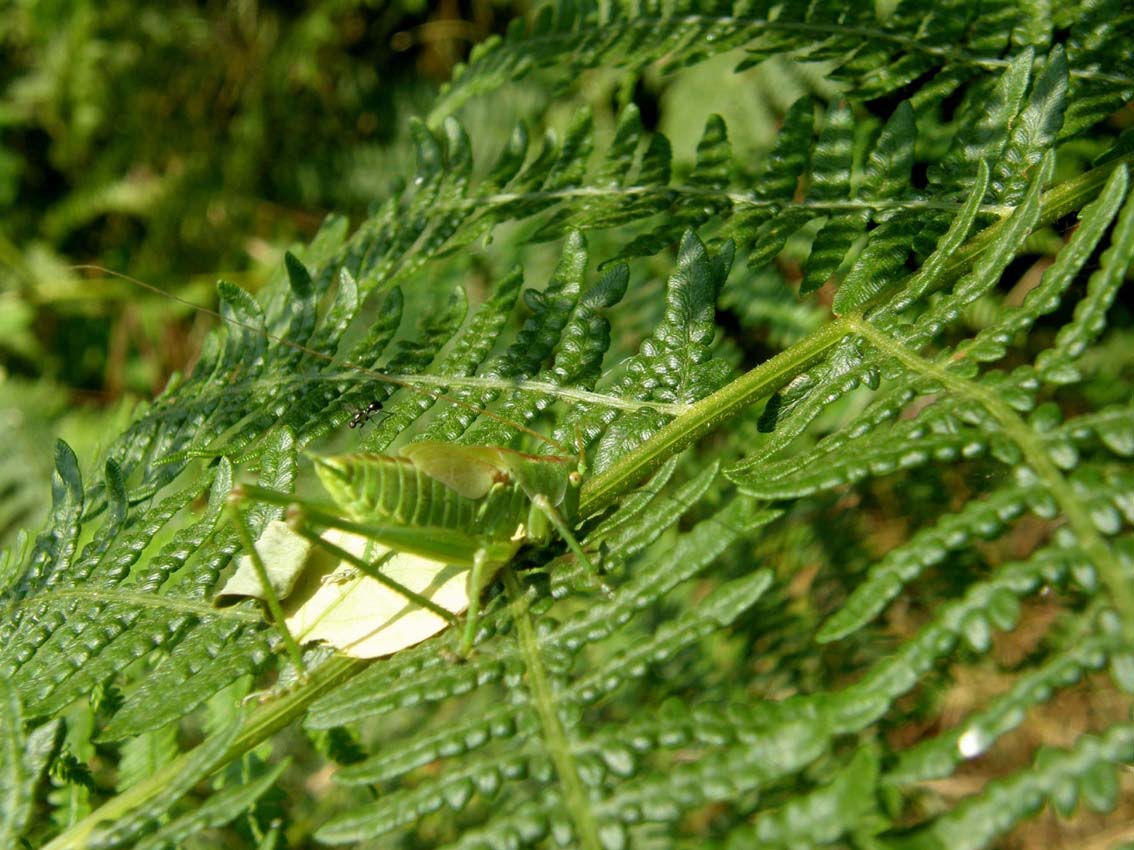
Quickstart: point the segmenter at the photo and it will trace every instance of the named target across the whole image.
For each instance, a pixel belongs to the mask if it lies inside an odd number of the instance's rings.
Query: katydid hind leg
[[[458,650],[458,655],[463,659],[467,658],[471,652],[478,631],[480,610],[480,598],[484,585],[490,577],[485,575],[485,570],[490,564],[490,555],[487,549],[481,548],[475,553],[473,566],[468,577],[468,606],[464,634]]]
[[[584,551],[581,545],[566,521],[546,495],[537,493],[531,496],[533,505],[543,513],[565,542],[575,556],[599,582],[600,589],[607,595],[612,595],[613,591],[601,578],[601,573]]]

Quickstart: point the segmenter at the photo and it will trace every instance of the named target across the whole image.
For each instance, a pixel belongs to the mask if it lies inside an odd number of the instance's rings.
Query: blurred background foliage
[[[36,361],[34,368],[77,388],[115,390],[122,376],[102,377],[97,356],[86,351],[88,331],[54,334],[49,323],[69,321],[60,311],[51,316],[51,302],[119,296],[67,281],[66,267],[77,262],[98,264],[162,286],[222,273],[254,278],[264,266],[275,265],[282,245],[309,237],[329,210],[360,218],[396,171],[382,167],[383,152],[403,133],[407,114],[428,99],[472,41],[483,38],[519,10],[479,1],[463,13],[454,2],[430,7],[412,2],[254,3],[12,2],[1,3],[0,212],[4,287],[37,316],[4,335],[5,356],[13,372],[20,359]]]

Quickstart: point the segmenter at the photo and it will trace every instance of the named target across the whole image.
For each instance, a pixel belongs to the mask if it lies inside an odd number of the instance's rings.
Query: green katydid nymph
[[[569,528],[576,517],[584,467],[580,458],[531,455],[497,446],[465,446],[425,440],[402,447],[399,455],[357,454],[313,458],[316,472],[336,507],[331,511],[305,505],[290,495],[248,486],[234,492],[235,502],[250,498],[287,505],[292,534],[271,525],[254,547],[237,508],[236,523],[249,553],[220,596],[245,595],[265,598],[296,660],[299,641],[324,640],[352,657],[369,658],[390,654],[427,638],[457,621],[457,613],[469,609],[458,653],[467,656],[477,636],[481,593],[524,544],[548,542],[554,529],[586,566],[591,564]],[[310,567],[307,561],[314,552],[324,553],[321,566]]]

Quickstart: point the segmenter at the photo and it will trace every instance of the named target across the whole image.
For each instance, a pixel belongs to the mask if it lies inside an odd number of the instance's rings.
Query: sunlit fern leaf
[[[591,390],[601,371],[602,359],[610,345],[610,323],[601,312],[619,301],[626,290],[628,274],[625,266],[615,266],[594,285],[582,291],[588,256],[587,245],[580,233],[570,235],[555,273],[545,291],[525,290],[525,303],[531,313],[506,351],[480,371],[483,376],[518,383],[537,375],[547,386]],[[462,441],[472,444],[496,444],[511,441],[516,427],[528,424],[555,400],[553,393],[541,394],[529,390],[508,392],[493,389],[476,392],[458,391],[451,394],[462,403],[449,411],[449,420],[460,428],[447,431],[435,424],[432,434],[453,439],[466,428]],[[488,407],[487,414],[470,427],[480,407]],[[575,450],[574,442],[569,442],[566,450]],[[551,356],[550,368],[543,366]]]
[[[665,479],[652,479],[643,489],[644,502],[640,510],[632,503],[609,518],[607,522],[595,529],[594,537],[604,543],[607,551],[613,556],[628,557],[638,554],[653,542],[705,494],[716,478],[719,468],[718,464],[712,463],[691,479],[669,493],[661,492]]]
[[[688,232],[682,241],[677,270],[667,281],[665,313],[649,338],[642,343],[639,353],[621,364],[622,375],[606,390],[615,396],[644,401],[690,403],[707,395],[726,381],[730,368],[727,363],[712,356],[711,346],[715,333],[714,313],[717,296],[731,268],[734,250],[731,243],[725,243],[717,253],[711,255],[694,233]],[[564,442],[571,440],[571,430],[577,430],[587,441],[605,429],[605,435],[594,455],[594,468],[600,471],[610,463],[615,453],[623,453],[645,441],[664,421],[660,415],[647,409],[616,418],[612,410],[581,410],[568,416],[555,437]]]
[[[642,170],[645,186],[669,181],[668,159],[656,147],[644,148],[642,161],[638,163],[637,150],[644,136],[638,109],[630,105],[620,115],[613,139],[592,181],[596,187],[608,190],[609,194],[597,193],[593,199],[583,196],[578,204],[562,208],[543,221],[538,231],[531,237],[533,241],[545,241],[557,238],[580,226],[605,228],[639,220],[666,209],[665,198],[651,192],[636,202],[629,191],[638,184],[638,171]],[[546,183],[540,188],[544,191],[561,191],[582,183],[585,175],[580,168],[586,165],[585,149],[572,145],[570,135],[562,151],[575,157],[576,169],[551,183]],[[584,131],[588,137],[592,131],[588,122]]]
[[[822,283],[846,259],[857,232],[867,240],[856,273],[892,283],[909,252],[937,237],[937,215],[926,215],[917,196],[900,177],[914,139],[908,109],[895,112],[862,174],[856,173],[848,140],[858,129],[859,110],[853,100],[830,111],[820,136],[804,147],[800,133],[809,131],[813,105],[802,99],[788,113],[779,144],[752,185],[738,191],[736,170],[723,121],[709,120],[694,167],[676,183],[669,165],[668,141],[656,133],[646,142],[635,106],[623,109],[613,142],[596,166],[589,163],[595,143],[591,116],[581,110],[561,142],[548,135],[541,151],[528,158],[526,132],[518,132],[489,177],[476,183],[469,170],[471,143],[453,119],[436,136],[420,126],[414,131],[420,167],[413,188],[395,197],[336,252],[325,239],[320,256],[329,267],[342,260],[365,296],[373,286],[411,278],[429,257],[451,253],[502,221],[536,218],[534,232],[546,239],[574,229],[594,231],[657,220],[613,259],[653,253],[677,242],[684,230],[722,219],[724,236],[750,252],[750,263],[768,263],[782,248],[786,239],[810,221],[831,218],[816,242],[803,291]],[[1007,68],[988,120],[972,126],[964,123],[972,111],[960,111],[951,152],[928,172],[935,191],[960,192],[972,178],[980,160],[997,166],[997,187],[1003,173],[1027,174],[1017,167],[1045,148],[1059,122],[1066,62],[1057,49],[1036,82],[1036,96],[1030,105],[1022,100],[1032,79],[1030,63],[1022,56]],[[312,341],[319,342],[348,316],[345,304]],[[801,200],[792,198],[800,177],[810,189]],[[331,283],[324,270],[313,286],[320,293]],[[1001,192],[986,199],[989,204],[1008,202]],[[1017,127],[1009,141],[1007,126]]]
[[[609,306],[620,297],[625,288],[626,269],[616,270],[613,274],[624,282],[620,290],[599,285],[583,294],[583,285],[589,256],[585,239],[577,232],[569,235],[553,277],[543,291],[525,290],[525,302],[531,313],[506,351],[486,370],[487,374],[513,381],[521,381],[538,373],[547,359],[555,352],[551,368],[546,374],[554,385],[573,385],[591,390],[601,368],[601,359],[610,345],[609,322],[595,309]],[[482,418],[463,438],[470,444],[496,444],[506,442],[512,437],[508,422],[527,424],[554,399],[527,393],[512,393],[490,409],[496,419]],[[476,405],[488,405],[500,395],[496,391],[468,396]],[[611,295],[596,302],[592,294],[596,289]]]
[[[939,165],[931,166],[927,175],[929,179],[943,188],[959,192],[965,191],[964,174],[973,172],[978,161],[991,165],[990,160],[998,156],[1007,140],[1011,120],[1018,114],[1026,93],[1034,57],[1031,51],[1025,51],[1011,62],[999,77],[974,87],[968,97],[981,100],[982,110],[964,110],[949,150]]]
[[[853,121],[850,107],[845,103],[839,103],[829,110],[822,130],[816,142],[811,161],[811,179],[806,198],[823,208],[826,204],[852,200],[851,175]],[[845,213],[835,212],[816,234],[800,291],[802,295],[817,290],[835,270],[853,243],[865,229],[867,215],[861,210],[853,209]],[[761,252],[759,243],[755,251]]]
[[[903,176],[915,138],[909,108],[895,112],[864,169],[855,169],[850,141],[858,130],[858,110],[851,101],[830,110],[812,154],[801,146],[801,133],[810,132],[812,104],[804,98],[789,111],[779,143],[750,191],[736,191],[736,169],[723,121],[710,118],[693,168],[676,183],[671,172],[668,142],[657,133],[645,142],[636,107],[629,105],[620,116],[614,140],[595,167],[589,163],[595,143],[591,116],[581,110],[559,143],[551,134],[527,165],[527,133],[518,132],[502,160],[505,164],[478,184],[468,176],[469,141],[450,118],[441,137],[416,129],[420,164],[415,189],[394,200],[347,244],[348,256],[364,258],[346,265],[359,281],[369,278],[400,280],[412,275],[427,256],[452,252],[500,221],[536,218],[536,238],[551,238],[571,230],[601,230],[655,220],[649,232],[634,239],[614,259],[653,253],[675,242],[684,230],[721,218],[725,235],[750,251],[750,263],[766,263],[778,254],[788,237],[812,220],[830,218],[817,240],[804,287],[805,293],[826,279],[845,260],[857,234],[866,239],[869,263],[858,267],[884,273],[879,257],[890,257],[884,284],[895,279],[909,250],[936,237],[936,215],[928,216]],[[1007,142],[1007,123],[1037,129],[1021,99],[1031,79],[1028,62],[1016,61],[1003,76],[1002,108],[984,125],[957,128],[952,153],[929,171],[936,188],[944,191],[946,177],[955,192],[972,178],[977,161],[995,162]],[[1029,138],[1017,129],[1015,149],[1042,150],[1047,138]],[[1031,107],[1058,127],[1059,110],[1041,98]],[[809,188],[802,200],[792,198],[800,176]],[[1054,86],[1047,100],[1059,101],[1064,89]],[[1048,77],[1067,64],[1048,62]],[[433,222],[420,212],[428,205]],[[1015,155],[1003,169],[1019,164]]]
[[[294,432],[308,435],[312,442],[332,431],[353,416],[353,412],[365,408],[373,402],[384,402],[392,394],[393,386],[379,381],[366,380],[366,374],[331,366],[340,376],[336,382],[322,376],[326,371],[316,366],[299,379],[320,385],[310,395],[308,404],[288,409],[285,420]],[[400,289],[395,287],[386,293],[364,337],[358,340],[344,356],[343,365],[369,371],[379,362],[396,334],[403,317],[404,297]],[[350,316],[356,312],[357,284],[344,267],[339,276],[339,288],[349,290]],[[336,307],[347,302],[342,297],[336,297]]]
[[[992,170],[990,188],[999,203],[1019,204],[1026,191],[1031,171],[1039,166],[1044,155],[1055,144],[1065,115],[1068,67],[1062,49],[1054,48],[1035,76],[1027,104],[1021,108],[1012,123],[1012,130]]]
[[[610,515],[595,525],[590,532],[596,539],[604,539],[609,535],[619,533],[620,529],[636,521],[656,500],[677,469],[679,458],[675,456],[666,461],[661,467],[641,488],[627,495],[620,505],[620,510]],[[714,467],[713,473],[714,477],[719,470]],[[706,486],[712,481],[708,480]]]
[[[82,482],[77,459],[66,443],[58,442],[55,451],[56,473],[52,481],[52,506],[49,529],[36,538],[34,546],[26,552],[23,564],[16,563],[15,567],[23,567],[22,576],[8,591],[18,599],[41,590],[47,570],[73,554],[76,547],[83,504]],[[0,628],[0,644],[7,645],[17,631],[20,621],[18,614],[15,619],[9,617]],[[0,675],[10,676],[17,666],[8,661],[0,670]]]

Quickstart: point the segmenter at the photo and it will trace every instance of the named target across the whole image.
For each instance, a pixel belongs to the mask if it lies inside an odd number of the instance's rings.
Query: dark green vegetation
[[[46,501],[36,463],[53,460],[52,502],[43,530],[14,535],[0,573],[0,847],[454,846],[975,848],[1125,840],[1130,816],[1123,766],[1134,760],[1134,392],[1134,328],[1121,294],[1134,254],[1129,98],[1134,90],[1134,14],[1125,3],[933,3],[692,5],[548,8],[481,45],[413,123],[399,112],[365,185],[333,163],[365,143],[334,134],[301,99],[276,113],[254,91],[262,133],[223,139],[233,176],[208,185],[222,206],[257,169],[296,173],[255,187],[293,205],[351,211],[360,194],[374,206],[367,217],[332,216],[280,262],[255,297],[228,282],[217,287],[222,322],[204,336],[196,368],[135,411],[64,422],[77,447],[39,448],[54,388],[6,381],[2,484],[11,505]],[[458,629],[369,664],[310,647],[300,683],[255,602],[217,611],[210,601],[240,545],[221,508],[236,479],[314,494],[305,450],[387,449],[400,437],[548,450],[510,422],[586,450],[592,471],[581,492],[579,538],[604,569],[607,595],[561,544],[525,550],[487,594],[484,627],[470,661],[452,662]],[[25,314],[39,315],[38,280],[67,279],[57,267],[89,260],[168,279],[247,261],[251,235],[230,220],[155,220],[133,236],[98,227],[70,245],[65,213],[6,197],[5,270]],[[62,339],[27,324],[3,342],[11,373],[75,377],[51,360]],[[428,376],[447,398],[380,380],[388,374]],[[345,425],[376,398],[385,415],[360,434]],[[32,239],[47,239],[57,272],[37,271]],[[195,238],[215,248],[199,266],[181,266]],[[343,114],[374,108],[375,96],[345,93]],[[126,179],[126,158],[79,170]],[[194,42],[169,16],[171,51]],[[250,519],[257,530],[280,512],[258,504]],[[91,51],[92,32],[74,31],[74,51]],[[142,301],[139,290],[115,285],[109,297]],[[28,146],[4,147],[17,171]],[[150,19],[125,15],[123,32]]]

